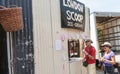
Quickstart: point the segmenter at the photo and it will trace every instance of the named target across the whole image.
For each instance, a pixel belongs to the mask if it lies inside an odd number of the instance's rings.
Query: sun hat
[[[107,46],[112,47],[111,43],[107,42],[103,42],[105,43],[101,45],[103,46]]]
[[[93,43],[94,42],[90,39],[86,39],[85,42],[89,42]]]

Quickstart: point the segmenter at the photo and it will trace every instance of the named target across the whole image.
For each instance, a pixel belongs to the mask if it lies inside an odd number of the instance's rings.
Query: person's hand
[[[106,62],[109,61],[103,58],[99,59],[103,62]]]
[[[103,56],[102,58],[101,56],[100,61],[102,61],[103,63],[104,59]]]
[[[89,55],[88,54],[84,49],[83,52],[85,55]]]
[[[85,57],[82,61],[82,62],[86,61]]]

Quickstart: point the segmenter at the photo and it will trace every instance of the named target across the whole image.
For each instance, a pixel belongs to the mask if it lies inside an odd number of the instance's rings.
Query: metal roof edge
[[[103,17],[101,16],[106,17],[120,17],[120,12],[93,12],[90,14],[95,14],[95,16],[97,16],[100,17],[98,16]]]

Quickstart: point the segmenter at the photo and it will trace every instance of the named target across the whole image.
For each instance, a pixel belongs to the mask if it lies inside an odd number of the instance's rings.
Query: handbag
[[[88,66],[88,64],[87,60],[83,62],[83,66],[86,67]]]
[[[87,61],[88,57],[83,63],[83,66],[86,67],[88,66],[88,62]],[[91,51],[91,50],[90,49],[90,51]],[[90,54],[90,53],[89,52],[89,54]]]

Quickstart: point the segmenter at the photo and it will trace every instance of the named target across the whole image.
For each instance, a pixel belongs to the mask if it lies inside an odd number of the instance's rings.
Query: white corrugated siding
[[[68,39],[72,34],[75,38],[76,35],[80,35],[81,32],[78,30],[69,29],[65,29],[61,28],[61,24],[60,7],[60,1],[58,0],[33,0],[33,19],[34,35],[34,40],[35,58],[35,74],[78,74],[80,73],[80,69],[82,70],[80,65],[81,64],[76,62],[75,64],[73,63],[69,63],[68,56]],[[62,43],[61,45],[63,46],[62,50],[56,50],[55,47],[55,41],[57,40],[61,40],[61,36],[64,35],[68,36]],[[89,25],[89,17],[88,16],[90,15],[87,15],[86,18],[88,19],[86,23]],[[89,26],[86,28],[86,32],[89,32]],[[89,13],[85,13],[87,14]],[[72,69],[73,68],[75,69]]]
[[[33,23],[34,31],[34,41],[35,57],[35,74],[54,74],[54,70],[53,57],[54,57],[53,54],[52,41],[51,26],[51,22],[50,7],[50,0],[33,0],[33,21],[34,25]]]

